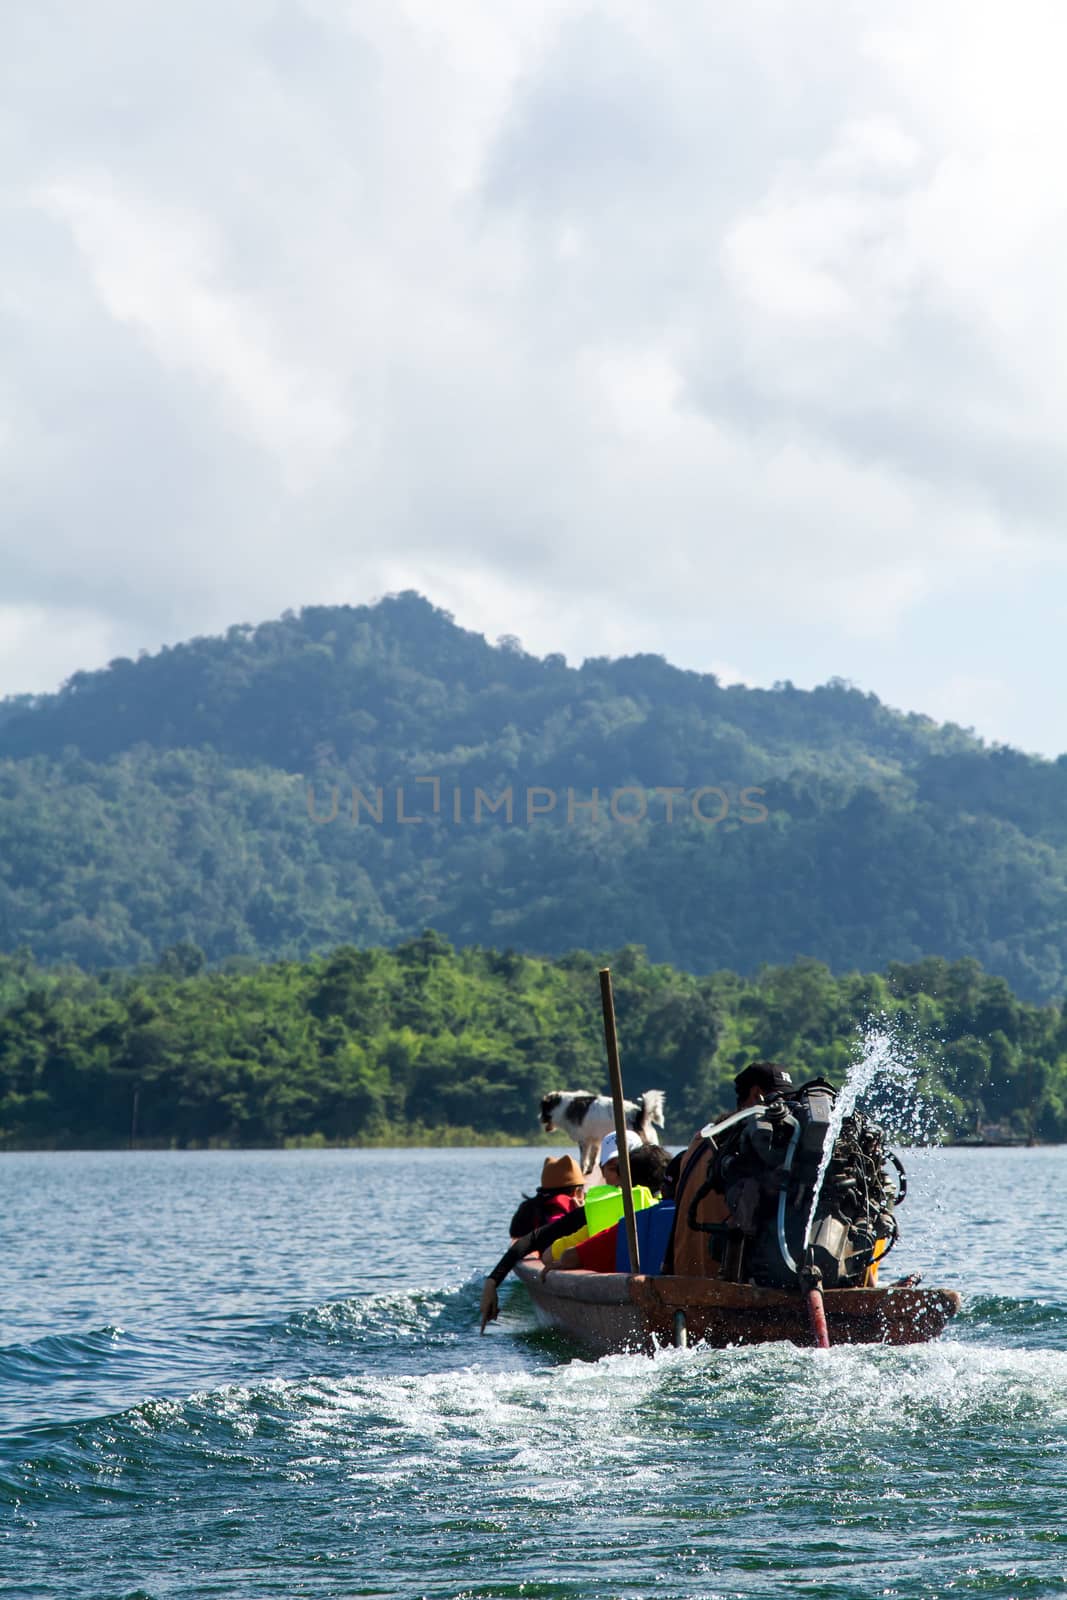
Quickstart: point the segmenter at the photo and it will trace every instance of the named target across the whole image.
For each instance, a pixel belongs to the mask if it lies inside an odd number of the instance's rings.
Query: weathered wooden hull
[[[514,1269],[529,1291],[539,1323],[569,1334],[594,1354],[645,1349],[674,1342],[676,1314],[682,1312],[689,1343],[702,1341],[717,1347],[785,1340],[804,1346],[814,1343],[803,1302],[799,1294],[693,1277],[604,1274],[583,1271],[554,1271],[545,1279],[539,1262],[529,1257]],[[825,1290],[824,1299],[831,1344],[853,1343],[911,1344],[936,1338],[960,1307],[960,1295],[948,1289],[876,1288]]]

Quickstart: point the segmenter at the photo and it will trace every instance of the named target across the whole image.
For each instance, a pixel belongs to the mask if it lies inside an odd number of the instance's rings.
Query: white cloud
[[[41,607],[0,605],[0,697],[38,691],[43,681],[51,686],[63,680],[85,663],[97,666],[122,653],[120,642],[107,622],[96,615]]]
[[[272,347],[278,342],[275,327],[237,292],[227,290],[222,283],[221,246],[205,218],[120,194],[110,179],[89,176],[49,185],[39,193],[40,205],[70,226],[87,272],[107,312],[119,324],[131,325],[142,335],[164,369],[185,370],[219,388],[230,404],[237,426],[276,458],[287,486],[297,488],[345,444],[350,429],[329,373],[313,374],[293,366]]]
[[[749,677],[736,666],[730,663],[716,660],[708,661],[705,670],[714,674],[723,687],[739,685],[750,688],[754,687],[767,686],[757,684],[755,680]]]
[[[999,676],[952,673],[930,688],[928,713],[942,721],[951,721],[962,727],[984,730],[989,738],[1010,742],[1005,731],[1011,722],[1015,696],[1007,683]]]
[[[11,135],[0,173],[8,245],[0,269],[0,466],[11,489],[0,535],[3,616],[35,619],[0,656],[23,684],[126,650],[317,600],[364,599],[402,583],[424,589],[468,623],[572,655],[638,648],[735,663],[738,678],[828,676],[812,663],[833,645],[835,669],[898,697],[886,648],[908,631],[937,683],[945,613],[994,599],[1008,574],[1043,594],[1064,575],[1067,417],[1067,218],[1059,197],[1067,108],[1058,80],[1067,23],[1058,5],[906,1],[888,16],[847,0],[664,9],[642,0],[601,4],[316,0],[157,9],[108,0],[100,7],[23,8],[9,29],[2,87]],[[768,638],[787,638],[798,659],[765,672]],[[41,642],[44,616],[71,659]]]

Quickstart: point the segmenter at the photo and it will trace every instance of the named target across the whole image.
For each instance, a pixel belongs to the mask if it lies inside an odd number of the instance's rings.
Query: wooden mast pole
[[[599,973],[605,1036],[611,1086],[623,1202],[625,1226],[631,1272],[635,1274],[640,1273],[640,1263],[628,1144],[618,1040],[610,968],[603,968]]]

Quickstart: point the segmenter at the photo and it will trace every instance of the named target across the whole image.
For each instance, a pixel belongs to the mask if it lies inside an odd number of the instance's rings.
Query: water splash
[[[836,1098],[821,1156],[804,1233],[804,1250],[808,1247],[826,1174],[844,1121],[854,1111],[861,1096],[885,1103],[898,1124],[910,1125],[908,1131],[913,1135],[924,1130],[924,1109],[916,1093],[920,1067],[917,1048],[894,1019],[881,1016],[867,1020],[861,1029],[855,1058],[849,1068],[845,1082]]]

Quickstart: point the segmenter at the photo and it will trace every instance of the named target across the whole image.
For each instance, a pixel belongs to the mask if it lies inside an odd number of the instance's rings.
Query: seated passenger
[[[576,1160],[570,1154],[546,1159],[542,1169],[540,1185],[533,1197],[524,1196],[509,1225],[510,1237],[516,1238],[532,1232],[581,1206],[585,1196],[585,1178]]]
[[[487,1324],[499,1315],[498,1288],[517,1263],[525,1257],[545,1250],[554,1241],[572,1232],[576,1226],[584,1224],[585,1216],[584,1203],[571,1212],[565,1212],[543,1226],[513,1241],[508,1250],[484,1280],[479,1307],[481,1330],[483,1335]]]
[[[629,1250],[624,1223],[620,1221],[563,1251],[559,1258],[545,1266],[545,1270],[582,1268],[599,1272],[630,1271]],[[641,1271],[653,1274],[660,1272],[673,1220],[674,1203],[669,1199],[635,1213]],[[632,1185],[647,1187],[657,1198],[663,1193],[671,1160],[669,1153],[660,1145],[642,1145],[631,1154],[630,1164]]]
[[[604,1183],[588,1187],[585,1194],[584,1216],[573,1230],[553,1242],[542,1259],[558,1263],[564,1251],[613,1225],[623,1215],[617,1136],[611,1131],[602,1142],[599,1163]],[[632,1179],[635,1210],[640,1210],[654,1203],[651,1190]],[[627,1131],[627,1147],[631,1154],[648,1148],[635,1132]]]
[[[613,1131],[608,1133],[601,1145],[599,1161],[603,1184],[618,1188],[621,1178],[619,1167],[617,1134]],[[631,1155],[640,1150],[648,1148],[635,1132],[627,1129],[627,1148]]]
[[[585,1225],[585,1206],[584,1202],[571,1211],[563,1213],[547,1224],[514,1240],[508,1250],[484,1280],[479,1309],[481,1331],[484,1335],[487,1324],[499,1316],[498,1287],[521,1259],[529,1255],[543,1252],[555,1241],[563,1238]]]
[[[711,1158],[718,1160],[729,1147],[720,1136],[716,1145],[703,1130],[695,1135],[688,1148],[674,1158],[672,1177],[680,1207],[676,1229],[666,1259],[666,1271],[683,1276],[719,1277],[722,1265],[710,1242],[716,1237],[715,1251],[721,1250],[725,1240],[725,1229],[733,1220],[725,1198],[724,1186],[712,1177]],[[738,1139],[741,1125],[728,1126],[738,1114],[766,1104],[778,1095],[789,1095],[794,1087],[791,1073],[778,1063],[757,1060],[749,1063],[735,1078],[736,1111],[716,1119],[724,1125],[730,1143]]]

